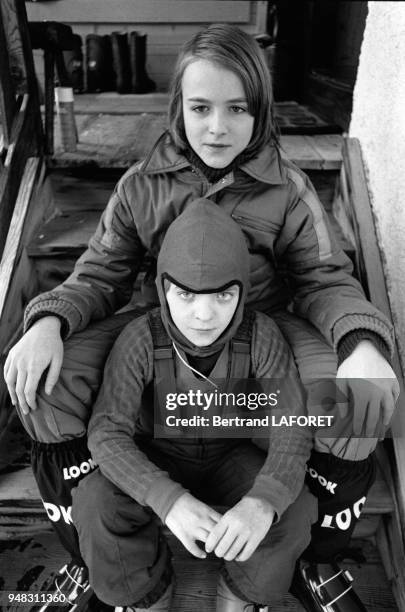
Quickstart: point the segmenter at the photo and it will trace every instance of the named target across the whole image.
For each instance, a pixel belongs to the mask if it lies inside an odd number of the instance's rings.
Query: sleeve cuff
[[[285,511],[288,507],[295,499],[291,491],[284,486],[279,481],[272,477],[262,477],[259,475],[256,479],[252,487],[246,495],[246,496],[258,498],[262,499],[270,503],[273,507],[276,513],[274,523],[278,522]]]
[[[65,340],[72,335],[72,333],[78,329],[81,321],[81,316],[79,311],[67,301],[56,298],[50,297],[46,299],[35,300],[27,306],[24,317],[24,333],[38,320],[46,316],[56,316],[62,320],[61,333],[62,339]]]
[[[156,480],[150,488],[145,497],[145,502],[158,516],[164,524],[167,515],[171,508],[180,496],[188,491],[180,484],[172,480],[169,477],[163,476]]]
[[[332,333],[334,347],[337,352],[341,342],[347,335],[361,330],[373,332],[376,336],[380,337],[386,348],[389,355],[392,355],[394,350],[394,339],[392,326],[386,321],[375,316],[367,314],[352,314],[341,317],[335,324]],[[355,347],[353,345],[352,351]]]
[[[361,340],[370,340],[388,362],[391,363],[391,356],[389,348],[383,338],[377,333],[367,329],[359,329],[348,333],[341,339],[337,347],[338,361],[338,367],[350,355],[357,346]]]

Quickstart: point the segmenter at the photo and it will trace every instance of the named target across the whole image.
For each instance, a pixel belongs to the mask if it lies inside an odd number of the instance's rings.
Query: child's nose
[[[213,309],[211,301],[208,296],[204,296],[200,295],[198,300],[196,301],[195,308],[195,316],[198,320],[203,321],[210,321],[213,316]]]
[[[221,111],[215,111],[211,113],[209,127],[210,132],[215,135],[219,135],[227,133],[226,119],[224,115]]]

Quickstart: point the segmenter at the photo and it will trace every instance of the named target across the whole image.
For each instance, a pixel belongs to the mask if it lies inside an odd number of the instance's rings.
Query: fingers
[[[53,358],[50,365],[46,379],[45,384],[45,391],[47,395],[50,395],[59,377],[63,359],[59,356]],[[38,385],[39,380],[38,378],[37,385]]]
[[[15,387],[17,378],[17,372],[16,368],[12,367],[10,363],[9,359],[7,359],[4,369],[4,378],[7,385],[8,390],[13,405],[16,406],[18,402],[17,396],[15,391]]]
[[[239,535],[234,541],[232,545],[229,548],[224,555],[222,555],[223,559],[227,561],[232,561],[237,559],[238,555],[239,557],[246,544],[246,537]]]
[[[208,538],[206,539],[205,549],[208,553],[213,552],[219,542],[226,532],[228,527],[225,521],[220,521],[211,531]]]
[[[251,537],[246,543],[243,549],[240,554],[236,557],[236,561],[241,562],[247,561],[255,551],[260,541],[256,538]]]
[[[218,523],[222,518],[223,515],[216,511],[210,507],[209,510],[208,514],[209,518],[213,521],[214,524]]]
[[[378,434],[377,430],[380,422],[380,414],[382,407],[382,400],[379,396],[370,398],[368,405],[365,423],[365,436],[368,437],[376,436]]]
[[[194,556],[201,559],[205,559],[207,555],[205,551],[200,548],[197,544],[195,540],[188,538],[185,537],[181,539],[181,540],[186,549]]]
[[[367,417],[368,399],[364,392],[360,392],[356,384],[356,381],[352,380],[351,385],[349,389],[350,400],[350,404],[353,411],[353,432],[355,436],[360,435],[365,424],[366,418]]]
[[[24,415],[28,414],[30,408],[26,401],[24,392],[25,388],[26,380],[27,376],[25,371],[18,371],[16,380],[15,389],[18,404],[21,410]]]
[[[214,549],[215,555],[219,558],[224,558],[227,553],[232,547],[235,543],[236,548],[236,540],[239,536],[238,532],[228,527],[228,528],[218,542]],[[240,548],[237,551],[239,554]],[[245,539],[243,543],[244,545]]]
[[[38,385],[42,374],[42,369],[37,369],[35,370],[29,370],[28,373],[24,390],[24,394],[26,402],[32,410],[36,410],[37,408],[36,398]]]

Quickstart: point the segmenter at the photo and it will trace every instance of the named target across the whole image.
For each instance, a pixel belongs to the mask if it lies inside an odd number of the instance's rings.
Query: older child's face
[[[254,118],[248,111],[248,105],[242,82],[236,74],[209,61],[200,59],[190,64],[185,70],[182,81],[182,100],[185,131],[189,144],[197,155],[209,166],[215,168],[224,168],[234,160],[236,156],[246,148],[252,136],[254,122]]]
[[[190,342],[199,347],[210,346],[225,330],[231,321],[237,307],[239,296],[239,287],[234,285],[221,292],[196,294],[185,290],[171,283],[166,293],[166,297],[172,319],[178,329]]]

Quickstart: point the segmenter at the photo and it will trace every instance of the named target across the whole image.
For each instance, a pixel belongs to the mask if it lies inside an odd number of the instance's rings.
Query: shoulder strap
[[[160,314],[160,309],[154,309],[148,312],[148,320],[152,336],[154,351],[153,355],[154,359],[154,368],[155,388],[157,389],[159,405],[164,407],[167,393],[175,391],[175,380],[174,355],[172,343],[164,327]]]
[[[254,311],[245,310],[242,321],[230,343],[230,358],[229,379],[243,379],[249,377],[251,369],[251,344],[253,328],[256,316]]]

